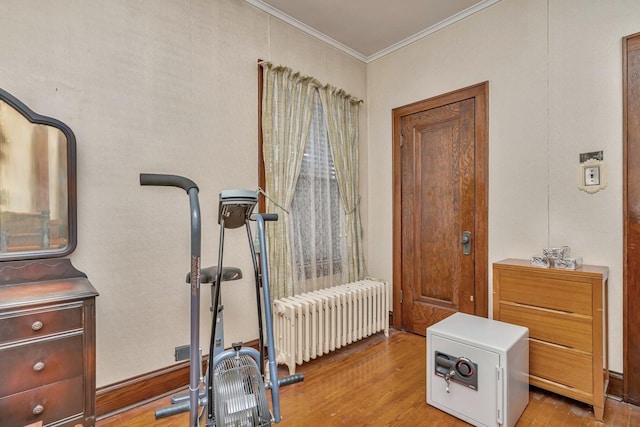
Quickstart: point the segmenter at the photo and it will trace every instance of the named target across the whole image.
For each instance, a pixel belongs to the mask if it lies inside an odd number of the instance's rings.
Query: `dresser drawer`
[[[506,302],[500,304],[500,320],[505,322],[524,326],[529,328],[529,336],[539,340],[557,344],[590,353],[592,349],[592,317],[557,311],[537,308],[535,307]]]
[[[83,327],[83,315],[82,304],[70,304],[48,307],[46,309],[28,310],[4,313],[0,315],[0,346],[9,342],[34,338],[81,328]]]
[[[83,334],[79,332],[73,335],[58,336],[27,344],[10,347],[0,350],[0,370],[2,377],[0,384],[0,396],[11,394],[38,387],[51,383],[82,375],[84,366],[83,359]]]
[[[76,415],[81,415],[84,410],[83,377],[81,376],[28,391],[0,398],[0,427],[18,427],[42,421],[44,425]]]
[[[500,300],[521,303],[534,306],[591,316],[592,312],[592,304],[591,283],[585,282],[564,280],[556,276],[550,277],[534,274],[519,274],[511,272],[500,272]]]
[[[574,388],[582,390],[588,393],[592,393],[593,382],[592,363],[592,358],[590,354],[586,354],[582,352],[538,341],[534,339],[530,339],[529,343],[530,355],[530,366],[529,370],[530,374]]]

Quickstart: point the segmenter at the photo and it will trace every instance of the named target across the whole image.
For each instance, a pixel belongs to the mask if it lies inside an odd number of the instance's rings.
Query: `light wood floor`
[[[408,333],[391,330],[389,339],[379,334],[298,367],[296,371],[305,374],[304,382],[285,387],[280,390],[282,421],[278,426],[286,427],[295,426],[466,426],[466,423],[426,404],[425,380],[426,376],[425,355],[426,338]],[[609,398],[606,403],[604,423],[596,421],[589,406],[532,387],[530,394],[530,401],[516,427],[543,426],[640,426],[640,408]],[[155,409],[169,404],[169,398],[163,398],[100,421],[96,427],[127,426],[131,427],[154,426],[188,426],[189,414],[182,414],[166,419],[157,421],[153,418]],[[287,375],[283,368],[281,376]]]

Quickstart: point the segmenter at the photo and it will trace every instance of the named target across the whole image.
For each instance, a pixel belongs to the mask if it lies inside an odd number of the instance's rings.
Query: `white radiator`
[[[366,279],[360,281],[302,294],[292,297],[275,300],[273,308],[273,322],[277,360],[277,364],[287,364],[290,375],[295,373],[296,364],[300,365],[305,362],[381,331],[388,337],[389,319],[389,291],[387,282]]]

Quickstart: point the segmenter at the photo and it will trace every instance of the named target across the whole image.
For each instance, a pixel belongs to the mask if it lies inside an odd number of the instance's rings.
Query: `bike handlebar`
[[[197,186],[192,180],[181,176],[162,174],[156,174],[140,173],[140,185],[147,186],[171,186],[181,188],[185,190],[188,193],[191,188],[195,188],[197,192],[199,190]]]
[[[262,217],[264,221],[277,221],[278,219],[278,214],[272,213],[255,213],[251,215],[251,220],[255,220],[258,215]]]
[[[191,308],[190,315],[190,370],[189,401],[174,407],[156,412],[156,417],[163,417],[187,410],[190,414],[190,426],[195,427],[199,426],[198,419],[200,375],[200,368],[198,364],[199,356],[198,351],[199,347],[200,315],[200,291],[201,227],[200,208],[198,196],[198,186],[188,178],[174,175],[141,173],[139,177],[141,186],[170,186],[184,189],[189,196],[191,219],[191,271],[190,275],[191,289],[190,304]]]

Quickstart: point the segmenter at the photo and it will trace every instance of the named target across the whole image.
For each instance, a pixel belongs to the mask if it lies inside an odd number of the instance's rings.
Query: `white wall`
[[[640,30],[640,2],[633,0],[613,0],[604,2],[595,0],[503,0],[485,10],[368,65],[367,82],[369,153],[369,183],[370,193],[369,230],[370,241],[378,243],[369,247],[368,262],[370,274],[392,279],[392,218],[391,109],[480,82],[489,81],[489,263],[508,257],[527,258],[549,245],[570,245],[574,255],[582,256],[585,263],[610,266],[609,292],[610,369],[622,372],[622,69],[621,38]],[[580,191],[576,186],[579,153],[603,150],[608,170],[608,188],[592,196]]]
[[[218,193],[226,188],[257,188],[257,58],[283,63],[362,98],[366,95],[365,65],[238,0],[115,0],[73,1],[2,0],[0,16],[0,86],[27,104],[35,112],[62,120],[71,127],[77,136],[78,165],[78,247],[71,257],[73,264],[87,275],[100,294],[97,300],[97,383],[101,386],[172,364],[174,346],[188,343],[189,290],[184,278],[189,268],[189,211],[187,194],[176,188],[139,187],[138,176],[141,172],[167,173],[188,176],[199,185],[203,224],[203,265],[217,263],[218,230],[217,221]],[[251,266],[245,232],[226,232],[225,264],[241,267],[247,278],[223,285],[226,343],[257,338]],[[203,286],[201,343],[207,346],[209,289]]]

